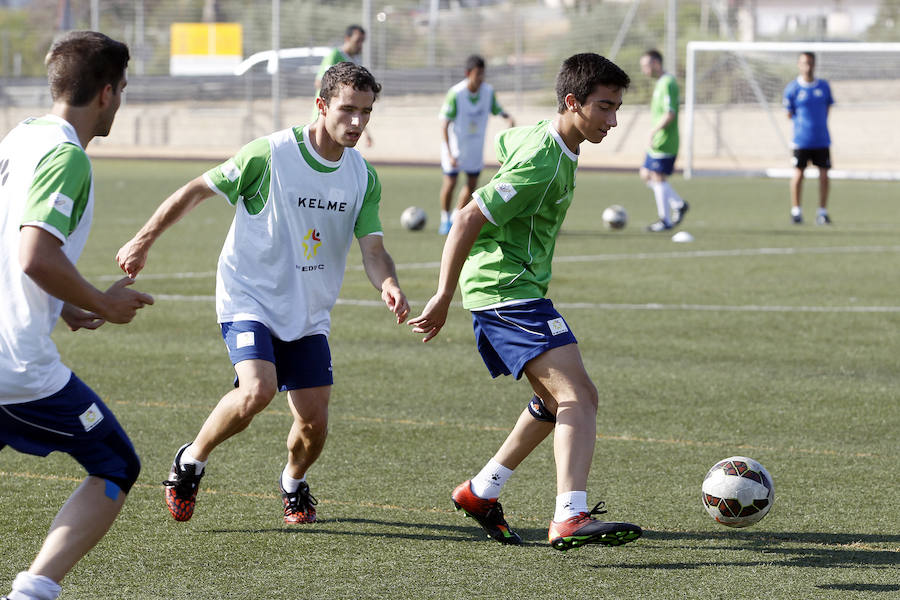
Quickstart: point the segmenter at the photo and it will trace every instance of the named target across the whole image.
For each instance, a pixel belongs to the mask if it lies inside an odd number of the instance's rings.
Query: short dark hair
[[[644,52],[643,56],[647,56],[654,60],[658,61],[661,64],[663,64],[663,57],[661,53],[655,48],[651,48]]]
[[[48,72],[48,80],[53,101],[62,101],[72,106],[86,106],[109,83],[116,91],[124,76],[130,56],[127,45],[98,32],[90,31],[73,31],[64,35],[52,45],[45,59]]]
[[[373,91],[376,98],[381,89],[381,85],[377,82],[372,74],[363,66],[350,62],[340,62],[329,68],[323,75],[320,96],[328,106],[333,97],[337,95],[341,85],[349,85],[357,91]]]
[[[604,57],[594,53],[580,53],[567,58],[562,64],[556,80],[556,91],[558,103],[558,112],[562,113],[566,110],[565,97],[569,94],[573,94],[579,103],[584,103],[589,95],[594,92],[598,85],[602,85],[615,88],[626,89],[630,83],[630,78],[624,71],[612,62]]]
[[[350,38],[355,31],[359,31],[361,34],[365,35],[365,31],[363,27],[357,24],[351,24],[346,28],[344,36],[346,38]]]
[[[805,56],[804,55],[808,57],[811,63],[815,64],[816,60],[816,57],[814,53],[810,51],[804,51],[800,53],[801,56]]]
[[[479,55],[475,55],[473,54],[468,57],[465,62],[465,72],[467,73],[477,68],[484,69],[485,67],[485,62],[483,58]]]

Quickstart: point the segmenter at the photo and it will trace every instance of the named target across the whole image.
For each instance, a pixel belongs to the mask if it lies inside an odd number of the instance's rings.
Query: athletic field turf
[[[510,523],[525,539],[525,547],[505,547],[486,539],[474,522],[453,511],[449,495],[455,484],[474,475],[497,448],[531,394],[523,381],[491,380],[475,350],[468,313],[457,305],[442,333],[428,345],[392,319],[362,271],[354,245],[331,336],[335,373],[329,443],[308,476],[321,521],[311,526],[283,526],[276,480],[283,465],[290,416],[283,393],[245,432],[220,446],[212,456],[192,521],[176,524],[165,509],[161,485],[176,449],[191,438],[230,383],[233,374],[214,318],[214,265],[233,212],[220,198],[207,201],[159,240],[136,287],[157,297],[131,324],[72,334],[60,326],[55,337],[65,361],[109,403],[129,432],[144,462],[139,481],[112,531],[65,580],[62,599],[385,598],[650,598],[888,598],[899,593],[900,517],[896,471],[900,425],[900,225],[896,183],[833,182],[833,227],[814,226],[815,182],[807,182],[805,226],[789,224],[786,181],[745,179],[673,180],[692,206],[683,225],[697,240],[676,244],[666,235],[642,232],[656,216],[650,193],[633,174],[580,172],[574,203],[558,243],[550,296],[572,326],[600,396],[596,450],[588,502],[606,501],[610,519],[634,521],[645,528],[645,537],[621,549],[592,546],[561,553],[545,544],[555,496],[552,445],[548,439],[515,473],[501,496]],[[212,163],[96,161],[98,203],[92,236],[78,267],[94,284],[105,287],[119,277],[113,255],[171,191],[209,167]],[[64,455],[42,460],[6,449],[0,453],[0,594],[33,557],[54,514],[82,476],[79,466]],[[417,315],[434,290],[443,239],[436,234],[439,169],[382,168],[382,222],[404,288]],[[769,468],[777,488],[774,509],[760,524],[734,531],[714,523],[699,502],[701,478],[718,459],[737,454],[752,456]],[[401,210],[412,203],[425,207],[432,219],[424,232],[407,232],[398,225]],[[625,205],[631,221],[620,233],[604,230],[599,213],[613,202]]]

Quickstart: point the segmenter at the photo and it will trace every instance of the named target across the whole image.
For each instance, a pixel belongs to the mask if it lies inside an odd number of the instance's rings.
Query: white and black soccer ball
[[[624,228],[627,223],[627,214],[624,208],[620,205],[612,205],[603,210],[602,219],[607,228],[616,230]]]
[[[737,528],[746,527],[760,521],[770,510],[774,501],[774,483],[770,474],[760,463],[753,459],[741,456],[732,456],[716,463],[708,472],[702,484],[701,499],[708,513],[720,524]]]
[[[421,208],[414,206],[410,206],[403,211],[400,220],[402,226],[408,230],[417,231],[422,229],[425,227],[427,220],[426,212]]]

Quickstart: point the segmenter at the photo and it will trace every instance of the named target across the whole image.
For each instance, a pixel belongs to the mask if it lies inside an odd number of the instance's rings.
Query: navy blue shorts
[[[229,356],[233,365],[245,360],[258,359],[270,362],[275,365],[279,391],[334,385],[333,378],[331,356],[327,336],[321,334],[313,335],[287,342],[276,338],[265,325],[254,321],[235,321],[221,324],[222,335],[228,349]]]
[[[68,383],[59,392],[42,399],[23,403],[0,405],[0,448],[7,445],[22,453],[45,456],[57,450],[70,455],[85,468],[88,474],[114,482],[127,493],[136,479],[140,469],[139,459],[129,438],[113,414],[101,399],[73,373]]]
[[[793,150],[793,163],[795,168],[802,170],[806,168],[809,162],[821,169],[831,169],[830,150],[827,146],[823,148],[799,148]]]
[[[676,157],[662,157],[654,158],[647,153],[643,167],[653,172],[661,173],[665,175],[669,175],[673,174]]]
[[[478,349],[492,377],[503,375],[514,375],[516,379],[520,379],[527,362],[553,348],[578,342],[568,325],[547,298],[494,309],[472,311],[474,331]]]
[[[461,172],[458,169],[454,171],[444,171],[444,175],[455,177]],[[479,177],[481,171],[471,172],[466,171],[465,174],[470,177]]]

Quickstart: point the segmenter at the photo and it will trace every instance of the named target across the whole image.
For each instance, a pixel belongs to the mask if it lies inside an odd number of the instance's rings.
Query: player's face
[[[346,147],[354,147],[358,142],[370,118],[375,98],[375,93],[371,91],[362,91],[354,89],[351,85],[341,85],[338,93],[330,100],[325,113],[325,128],[331,138],[340,145]]]
[[[346,42],[350,55],[357,55],[361,52],[365,39],[365,34],[356,28]]]
[[[661,67],[655,59],[648,55],[641,56],[640,63],[641,72],[648,77],[658,77]]]
[[[468,82],[467,86],[470,91],[477,91],[485,79],[485,70],[482,68],[475,68],[470,70],[465,74]]]
[[[574,101],[572,106],[577,116],[575,120],[576,127],[584,139],[592,143],[600,143],[606,136],[611,128],[617,126],[617,112],[622,104],[623,89],[598,85],[592,93],[588,96],[583,104]]]
[[[812,79],[815,65],[814,60],[805,54],[801,54],[798,59],[798,71],[801,76],[808,79]]]
[[[106,93],[107,102],[102,108],[95,135],[102,137],[107,136],[111,129],[116,114],[121,104],[125,88],[128,82],[124,76],[115,88],[109,92],[100,92],[102,94]]]

